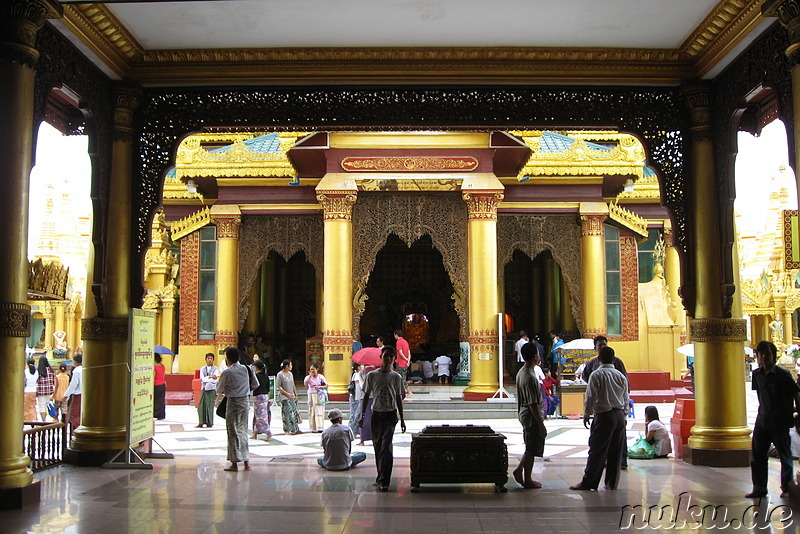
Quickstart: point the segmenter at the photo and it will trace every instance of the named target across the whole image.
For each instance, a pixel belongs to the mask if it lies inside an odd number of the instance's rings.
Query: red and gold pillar
[[[211,218],[216,227],[217,251],[217,270],[216,274],[217,290],[217,296],[215,320],[215,341],[218,351],[223,351],[226,347],[238,347],[239,314],[238,307],[239,255],[239,232],[241,224],[241,213],[238,206],[225,205],[219,206],[214,205],[211,209]]]
[[[583,328],[582,337],[590,338],[607,333],[606,271],[604,223],[608,213],[608,209],[606,203],[581,203],[580,207],[581,229],[581,282],[583,317]]]

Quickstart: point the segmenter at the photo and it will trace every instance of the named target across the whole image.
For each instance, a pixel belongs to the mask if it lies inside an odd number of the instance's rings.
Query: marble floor
[[[220,420],[212,429],[196,429],[196,412],[190,407],[168,406],[167,419],[156,423],[156,440],[176,457],[172,460],[151,460],[154,470],[115,470],[61,466],[35,475],[42,483],[42,504],[19,511],[0,512],[0,533],[143,533],[201,532],[206,533],[296,532],[333,533],[392,532],[617,532],[628,529],[649,532],[729,531],[792,532],[800,530],[800,511],[779,498],[777,460],[770,460],[771,495],[757,504],[742,497],[750,488],[749,468],[697,468],[675,459],[631,460],[617,491],[575,492],[567,488],[580,480],[585,463],[588,433],[579,421],[561,419],[549,420],[545,460],[536,463],[535,474],[543,483],[543,490],[523,490],[510,478],[507,493],[495,493],[493,485],[425,485],[419,493],[410,493],[409,457],[411,433],[441,421],[410,421],[407,434],[396,433],[393,481],[390,493],[377,493],[371,485],[376,474],[371,447],[353,447],[368,454],[367,462],[348,472],[329,472],[317,467],[315,459],[320,453],[319,434],[282,435],[279,413],[273,413],[275,435],[269,442],[250,440],[253,470],[226,473],[224,421]],[[507,436],[510,466],[515,466],[523,449],[520,425],[514,419],[480,421]],[[628,437],[633,442],[643,428],[643,406],[637,406],[636,417],[628,422]],[[752,425],[757,405],[748,391],[748,419]],[[673,405],[658,405],[662,420],[668,423]],[[406,403],[406,410],[413,410],[413,401]],[[466,424],[453,418],[451,424]]]

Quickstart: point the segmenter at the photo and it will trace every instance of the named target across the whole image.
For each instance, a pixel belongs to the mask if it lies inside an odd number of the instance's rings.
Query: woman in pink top
[[[304,380],[304,385],[308,387],[308,408],[310,428],[311,432],[322,432],[324,427],[324,418],[325,404],[320,401],[319,394],[320,390],[327,389],[328,386],[324,376],[318,372],[320,367],[315,363],[310,366],[309,373]]]
[[[166,384],[165,376],[166,370],[163,364],[161,355],[156,353],[154,356],[155,361],[154,370],[154,416],[156,419],[163,420],[166,416],[165,406]]]

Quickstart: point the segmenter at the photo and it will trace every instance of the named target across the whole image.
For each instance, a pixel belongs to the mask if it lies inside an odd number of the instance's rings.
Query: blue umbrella
[[[154,350],[154,352],[158,354],[162,354],[175,355],[175,353],[168,348],[160,345],[155,345]]]

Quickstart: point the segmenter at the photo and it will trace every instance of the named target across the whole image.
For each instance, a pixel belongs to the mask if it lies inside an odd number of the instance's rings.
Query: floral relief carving
[[[273,216],[259,215],[243,216],[239,236],[239,330],[243,328],[250,304],[250,289],[258,274],[260,266],[266,259],[270,251],[274,251],[287,261],[298,252],[305,252],[306,259],[315,268],[317,280],[321,280],[323,272],[324,231],[321,213],[311,215],[277,215]]]
[[[498,276],[502,275],[506,264],[510,262],[514,251],[519,250],[532,259],[545,250],[549,250],[560,267],[564,280],[570,291],[570,307],[578,327],[582,332],[582,303],[581,299],[580,250],[581,227],[578,223],[577,214],[558,214],[536,215],[506,214],[500,213],[498,217]]]

